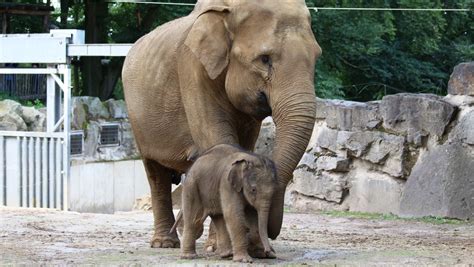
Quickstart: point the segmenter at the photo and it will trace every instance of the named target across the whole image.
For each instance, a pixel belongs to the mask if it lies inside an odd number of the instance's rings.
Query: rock
[[[97,152],[98,154],[98,150],[99,131],[100,127],[98,122],[92,121],[91,121],[87,124],[87,128],[84,131],[84,147],[83,156],[86,158],[93,159],[97,159],[98,157]]]
[[[448,140],[451,142],[459,142],[471,145],[474,145],[474,108],[461,112],[459,122],[451,132]]]
[[[350,159],[338,157],[322,156],[320,156],[317,160],[316,164],[318,169],[329,171],[342,172],[347,172],[349,169],[350,163]]]
[[[379,132],[373,134],[374,140],[371,144],[369,149],[367,153],[361,157],[361,158],[382,166],[376,166],[376,170],[377,169],[391,175],[391,176],[401,178],[405,175],[405,148],[404,144],[406,138],[398,136]]]
[[[267,117],[262,123],[262,124],[258,138],[255,147],[255,152],[258,154],[264,155],[271,158],[273,151],[275,138],[276,128],[274,123],[271,117]]]
[[[360,157],[365,154],[366,154],[372,142],[374,142],[376,133],[370,132],[354,132],[342,131],[337,133],[336,143],[337,149],[341,149],[348,150],[349,154],[354,157]]]
[[[405,146],[404,148],[405,138],[398,136],[381,132],[353,132],[341,131],[336,133],[336,149],[334,149],[334,144],[330,149],[336,151],[346,150],[348,156],[354,158],[360,158],[378,165],[374,167],[395,177],[401,177],[405,174],[404,160]]]
[[[421,145],[422,137],[430,135],[435,137],[437,140],[441,139],[446,127],[449,123],[455,109],[453,106],[446,102],[441,100],[441,97],[427,94],[398,94],[385,96],[382,100],[380,107],[383,120],[383,127],[387,130],[406,135],[409,142]]]
[[[448,93],[454,95],[467,95],[474,96],[474,61],[462,63],[455,67],[448,83]]]
[[[422,155],[414,167],[408,179],[401,201],[400,214],[404,216],[413,216],[417,217],[428,216],[437,216],[462,219],[470,219],[474,218],[474,152],[472,148],[466,147],[461,144],[454,143],[436,147]]]
[[[152,210],[151,199],[151,195],[147,195],[140,198],[137,198],[133,206],[133,210],[139,210],[150,211]]]
[[[299,193],[294,190],[291,195],[288,207],[289,207],[291,211],[300,212],[314,212],[318,211],[341,210],[346,210],[347,208],[343,205],[337,204],[339,203],[330,202],[313,197],[307,196]]]
[[[99,98],[95,97],[84,96],[82,97],[74,97],[72,101],[72,106],[74,111],[76,105],[80,105],[82,104],[85,110],[87,120],[97,120],[99,119],[106,120],[110,119],[110,114],[105,104],[101,102]]]
[[[308,196],[316,197],[322,199],[332,202],[338,203],[342,200],[344,188],[346,182],[343,174],[337,173],[332,173],[326,172],[316,173],[310,169],[304,167],[295,170],[293,174],[294,190],[301,194]]]
[[[110,99],[105,102],[105,104],[107,107],[110,114],[111,118],[116,119],[123,119],[128,118],[127,108],[124,100],[118,100]]]
[[[28,130],[28,131],[43,132],[46,130],[46,116],[41,112],[33,107],[23,107],[22,110],[22,117],[27,126]]]
[[[319,133],[315,139],[316,139],[315,145],[329,150],[334,152],[338,152],[338,147],[336,141],[338,137],[338,131],[336,130],[330,129],[324,126],[319,129],[318,130],[318,134]]]
[[[4,100],[0,102],[0,130],[15,131],[27,131],[27,126],[22,117],[23,113],[22,106],[18,103],[12,100]]]
[[[88,111],[87,105],[73,97],[73,99],[71,109],[72,110],[71,123],[71,129],[74,130],[83,130],[85,131],[87,129],[88,119],[87,120],[88,115]]]
[[[474,105],[474,96],[458,95],[448,95],[444,97],[443,100],[451,104],[451,105],[461,107],[466,106],[470,106]]]
[[[317,99],[316,119],[325,119],[329,128],[345,131],[353,131],[368,130],[376,128],[381,122],[381,118],[378,111],[379,106],[379,102],[371,102],[365,103],[337,100],[327,100]]]
[[[371,171],[367,162],[355,161],[354,172],[351,172],[349,180],[349,194],[344,203],[348,205],[350,211],[374,212],[381,213],[389,213],[398,214],[401,195],[403,191],[404,185],[403,181],[393,179],[392,177],[382,173]]]
[[[304,153],[302,158],[299,163],[298,162],[297,168],[301,168],[305,167],[311,169],[316,169],[316,163],[317,159],[315,155],[312,153]]]

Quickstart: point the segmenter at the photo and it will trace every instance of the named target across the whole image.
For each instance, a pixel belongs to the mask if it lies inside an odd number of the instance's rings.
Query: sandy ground
[[[271,242],[278,254],[278,259],[254,260],[258,264],[307,265],[388,265],[399,264],[418,265],[422,264],[449,265],[457,264],[464,265],[474,264],[474,224],[453,225],[449,224],[437,225],[428,223],[397,220],[380,220],[358,219],[312,214],[285,213],[284,226],[278,239]],[[221,260],[216,255],[203,253],[203,236],[198,242],[198,251],[200,258],[196,260],[179,260],[179,249],[151,249],[147,243],[151,236],[152,216],[150,212],[139,211],[113,214],[86,214],[36,209],[17,209],[0,207],[0,263],[10,265],[52,264],[135,265],[179,265],[202,266],[214,265],[225,266],[234,264],[229,260]]]

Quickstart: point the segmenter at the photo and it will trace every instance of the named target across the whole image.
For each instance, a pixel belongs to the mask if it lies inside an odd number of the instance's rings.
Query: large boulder
[[[458,123],[454,129],[451,132],[448,140],[452,142],[459,142],[470,145],[474,145],[474,108],[469,108],[471,109],[466,109],[461,111],[459,116],[460,118]]]
[[[21,105],[17,102],[12,100],[4,100],[0,102],[0,130],[17,131],[26,131],[28,128],[22,117],[23,113],[23,109]]]
[[[400,180],[394,179],[388,175],[378,172],[371,171],[371,169],[367,162],[356,161],[354,171],[350,173],[349,182],[349,193],[344,203],[352,211],[372,212],[383,213],[389,213],[398,214],[401,195],[404,187],[404,182]]]
[[[22,110],[22,117],[27,126],[28,131],[42,132],[46,130],[46,116],[41,112],[35,108],[33,107],[23,107]]]
[[[439,96],[427,94],[398,94],[385,96],[382,100],[380,107],[383,120],[383,127],[387,130],[397,133],[406,135],[408,141],[417,145],[421,145],[424,137],[431,136],[437,140],[441,139],[444,132],[451,119],[455,109],[452,105],[444,101]]]
[[[448,85],[448,93],[454,95],[467,95],[474,96],[474,61],[463,63],[456,66],[453,71],[450,78]]]
[[[474,218],[474,152],[473,148],[456,142],[436,147],[432,150],[426,152],[418,161],[414,167],[408,179],[401,199],[400,210],[400,214],[404,216],[413,216],[417,217],[428,216],[437,216],[464,219],[470,219]]]

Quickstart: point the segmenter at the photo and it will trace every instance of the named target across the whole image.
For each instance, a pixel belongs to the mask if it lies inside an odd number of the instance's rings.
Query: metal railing
[[[63,209],[68,206],[63,195],[67,192],[66,168],[64,158],[66,154],[64,152],[65,146],[64,135],[61,133],[8,132],[0,131],[0,174],[0,204],[7,206],[20,207],[52,208]]]

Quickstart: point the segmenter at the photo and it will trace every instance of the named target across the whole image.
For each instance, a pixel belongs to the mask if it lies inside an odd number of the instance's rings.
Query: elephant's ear
[[[229,52],[230,40],[228,32],[225,25],[224,18],[229,11],[228,7],[217,6],[208,8],[200,14],[194,23],[185,40],[185,44],[201,62],[207,72],[209,77],[214,80],[219,76],[226,67],[229,61]]]
[[[242,190],[244,174],[245,169],[246,169],[248,164],[246,160],[242,159],[241,159],[234,162],[228,176],[228,179],[233,188],[238,192]]]

